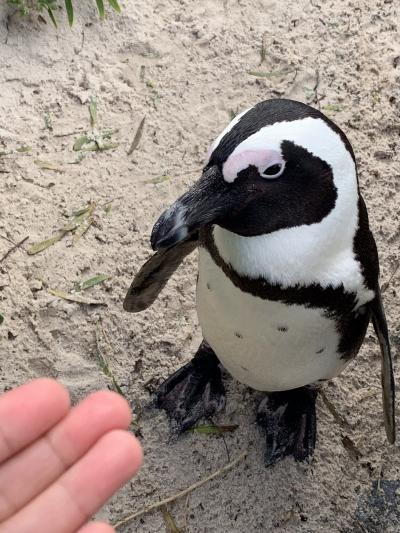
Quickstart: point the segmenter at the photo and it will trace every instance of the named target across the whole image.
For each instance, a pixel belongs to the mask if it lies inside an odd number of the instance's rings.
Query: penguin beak
[[[169,208],[160,216],[153,229],[151,237],[152,250],[156,250],[173,246],[186,239],[204,226],[215,223],[235,207],[235,195],[231,184],[226,183],[218,166],[213,166],[205,169],[201,178]]]

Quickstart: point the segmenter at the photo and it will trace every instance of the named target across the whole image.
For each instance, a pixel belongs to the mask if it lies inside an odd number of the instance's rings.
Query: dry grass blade
[[[163,176],[158,177],[143,181],[145,182],[143,183],[150,184],[157,184],[162,183],[171,179],[171,176],[167,175],[163,175]]]
[[[87,218],[79,225],[74,233],[73,242],[73,244],[77,244],[76,243],[88,230],[93,223],[93,219],[94,218],[91,217]]]
[[[399,260],[396,264],[394,269],[388,280],[382,284],[381,289],[381,293],[383,293],[387,290],[390,285],[390,284],[397,273],[399,269],[400,265],[400,261]]]
[[[30,237],[28,236],[27,236],[19,242],[15,244],[1,257],[0,262],[0,263],[4,261],[9,255],[17,249],[22,246],[22,244]]]
[[[89,203],[88,205],[83,208],[76,211],[73,211],[69,216],[69,218],[76,218],[86,214],[92,207],[94,205],[93,203]]]
[[[266,56],[266,46],[265,44],[267,33],[264,33],[262,36],[261,46],[260,55],[260,65],[265,62]]]
[[[84,145],[90,143],[90,139],[85,135],[82,136],[75,140],[73,147],[74,152],[75,151],[78,151],[82,149]]]
[[[174,519],[170,512],[168,510],[166,506],[167,505],[162,505],[160,509],[164,520],[167,532],[168,533],[182,533],[180,529],[178,528]]]
[[[63,238],[67,231],[62,230],[55,234],[51,237],[47,239],[33,245],[27,250],[28,255],[33,255],[45,250]]]
[[[74,231],[73,244],[75,244],[88,230],[93,223],[93,214],[96,207],[96,204],[92,202],[85,208],[76,212],[76,213],[71,216],[71,222],[63,228],[65,230]]]
[[[174,495],[152,504],[148,507],[132,514],[114,524],[114,527],[117,528],[124,525],[132,520],[161,507],[180,498],[184,497],[195,490],[199,488],[208,482],[227,472],[239,463],[244,460],[247,455],[246,451],[237,457],[232,461],[219,469],[213,473]]]
[[[38,159],[35,159],[34,162],[39,168],[46,170],[52,170],[56,172],[63,173],[64,171],[63,169],[51,162]]]
[[[293,72],[293,69],[284,69],[282,70],[268,72],[258,71],[253,70],[249,71],[248,70],[248,74],[256,77],[263,78],[270,78],[277,77],[289,74],[289,73]]]
[[[143,438],[143,436],[142,429],[140,424],[143,410],[139,401],[135,401],[135,404],[132,409],[134,414],[130,425],[131,429],[135,435],[135,436]]]
[[[102,301],[94,300],[87,299],[77,295],[67,293],[63,291],[56,289],[49,289],[48,292],[52,295],[65,300],[77,303],[89,305],[94,305],[107,306],[107,303]]]
[[[97,120],[97,101],[95,97],[91,97],[90,100],[89,105],[90,123],[92,130],[96,126]]]
[[[104,274],[99,274],[82,282],[75,284],[71,292],[80,292],[84,290],[86,290],[103,282],[111,278],[109,277],[111,276]]]
[[[69,217],[70,221],[62,227],[62,231],[67,232],[74,231],[89,218],[90,218],[94,210],[94,206],[92,209],[92,203],[89,207],[85,208],[82,212],[76,212],[80,214],[73,214]]]
[[[327,396],[323,390],[321,390],[320,393],[321,398],[328,409],[336,421],[337,422],[343,427],[349,430],[353,429],[351,425],[346,419],[344,416],[339,413],[335,406]]]
[[[362,455],[362,454],[350,437],[349,438],[347,435],[343,436],[342,437],[342,443],[344,447],[348,452],[352,459],[356,461],[363,456]]]
[[[32,149],[32,147],[28,145],[23,145],[15,150],[19,153],[23,153],[30,152]]]
[[[340,105],[333,103],[327,103],[323,108],[324,111],[329,113],[330,112],[334,113],[342,111],[342,107]]]
[[[111,212],[112,208],[112,201],[109,202],[109,203],[104,206],[104,211],[107,215]]]
[[[188,531],[188,517],[189,507],[190,495],[189,493],[186,497],[185,507],[184,522],[183,530],[186,532]]]
[[[127,153],[127,155],[131,155],[133,151],[137,148],[141,139],[143,131],[145,121],[145,117],[143,117],[137,129],[133,140],[129,149]]]
[[[229,113],[230,120],[233,120],[236,116],[237,113],[232,109],[231,110],[230,108]]]
[[[102,372],[111,379],[112,385],[112,389],[116,392],[123,396],[124,396],[123,392],[110,369],[106,360],[103,356],[100,347],[100,340],[98,330],[95,331],[96,341],[97,355],[98,363]]]
[[[237,425],[224,425],[220,426],[214,425],[200,425],[192,427],[188,431],[195,432],[202,434],[217,434],[230,433],[235,431],[239,426]]]
[[[89,228],[93,221],[91,217],[96,207],[96,203],[91,203],[83,209],[74,212],[69,216],[70,221],[61,228],[58,233],[45,240],[35,244],[26,252],[30,255],[33,255],[46,249],[53,245],[64,237],[69,232],[75,231],[74,242],[76,242]]]
[[[118,148],[119,144],[120,143],[113,142],[115,143],[102,143],[96,142],[97,146],[97,151],[103,151],[110,150]]]
[[[14,150],[6,151],[0,151],[0,157],[21,153],[26,153],[31,151],[32,149],[30,146],[24,145]]]
[[[117,133],[120,130],[116,129],[107,129],[100,132],[93,132],[82,135],[75,140],[73,146],[73,151],[103,151],[116,148],[120,145],[118,144],[120,143],[106,142],[111,140],[113,134]]]
[[[104,151],[114,149],[118,147],[120,143],[104,143],[99,140],[91,141],[89,143],[84,145],[81,149],[83,151]]]

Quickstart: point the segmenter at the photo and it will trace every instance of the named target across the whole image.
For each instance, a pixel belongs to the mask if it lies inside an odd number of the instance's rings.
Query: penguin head
[[[210,147],[201,178],[169,208],[163,213],[153,228],[151,242],[154,250],[174,245],[206,226],[215,224],[241,236],[253,236],[271,233],[282,229],[305,225],[317,224],[334,211],[346,223],[346,217],[357,211],[358,187],[354,155],[350,144],[343,132],[329,119],[320,112],[304,104],[290,100],[267,100],[238,115],[217,138]]]

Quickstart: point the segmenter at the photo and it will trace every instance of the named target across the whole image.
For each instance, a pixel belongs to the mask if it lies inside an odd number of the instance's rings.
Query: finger
[[[124,429],[128,427],[131,417],[130,409],[126,401],[118,394],[108,391],[101,391],[91,395],[70,411],[68,415],[55,426],[51,431],[5,463],[0,468],[0,521],[4,520],[17,511],[46,488],[74,463],[103,435],[112,429]]]
[[[115,529],[109,525],[104,523],[91,523],[79,529],[77,533],[115,533]]]
[[[141,447],[137,439],[125,431],[115,430],[102,437],[86,455],[51,486],[17,513],[2,524],[1,533],[14,533],[18,531],[39,531],[43,533],[69,533],[74,532],[87,522],[90,517],[94,514],[113,493],[136,473],[142,461],[142,452]]]
[[[0,463],[16,453],[46,432],[63,417],[68,411],[70,404],[68,391],[54,380],[46,379],[35,380],[5,394],[0,399]]]

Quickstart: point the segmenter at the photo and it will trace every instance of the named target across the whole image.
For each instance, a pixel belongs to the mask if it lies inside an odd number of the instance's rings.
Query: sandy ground
[[[97,329],[100,349],[136,413],[158,383],[192,357],[200,338],[194,302],[195,256],[185,263],[150,310],[136,316],[122,312],[122,299],[134,273],[150,254],[149,233],[157,215],[197,177],[208,144],[228,122],[231,113],[270,97],[291,97],[320,107],[344,129],[353,144],[359,163],[361,185],[380,252],[382,281],[388,281],[399,259],[400,149],[400,50],[396,2],[388,0],[328,1],[194,0],[125,1],[123,15],[112,13],[100,24],[90,2],[81,2],[72,31],[63,23],[57,32],[50,24],[14,16],[3,0],[0,7],[0,152],[28,145],[32,150],[0,157],[0,235],[17,242],[29,235],[24,248],[51,235],[66,222],[64,216],[91,201],[97,202],[97,223],[73,246],[71,235],[41,253],[30,257],[20,248],[0,263],[0,310],[6,317],[1,329],[0,391],[37,376],[55,376],[70,389],[75,402],[90,392],[110,385],[110,379],[98,368],[96,340]],[[229,380],[227,408],[216,420],[219,424],[238,424],[238,430],[223,437],[188,433],[177,442],[170,442],[166,417],[160,412],[148,412],[139,420],[146,462],[138,478],[122,489],[98,515],[113,522],[193,483],[247,450],[249,456],[228,473],[169,507],[179,526],[189,532],[364,532],[398,531],[399,515],[381,513],[376,526],[357,509],[377,479],[400,480],[398,447],[389,447],[385,441],[380,396],[380,358],[376,338],[370,329],[360,354],[341,377],[330,383],[325,393],[345,421],[334,417],[324,401],[318,403],[319,433],[316,453],[312,465],[299,465],[288,459],[270,470],[263,467],[263,438],[254,420],[259,394]],[[103,152],[86,152],[83,159],[71,149],[75,140],[89,129],[88,103],[94,95],[98,101],[98,129],[117,129],[111,139],[120,146]],[[103,272],[112,279],[84,293],[84,297],[105,301],[108,307],[70,303],[50,295],[48,289],[70,290],[75,283]],[[400,278],[397,274],[384,294],[395,359],[400,347],[398,294]],[[166,530],[160,511],[155,511],[121,529],[127,532],[157,532]],[[140,146],[128,157],[127,152],[142,116],[147,118]],[[277,73],[268,79],[251,76],[249,70]],[[0,256],[12,246],[0,237]],[[52,164],[57,170],[43,169],[38,159]],[[112,200],[112,210],[107,214],[101,205]],[[265,58],[260,66],[262,39],[265,43]]]

